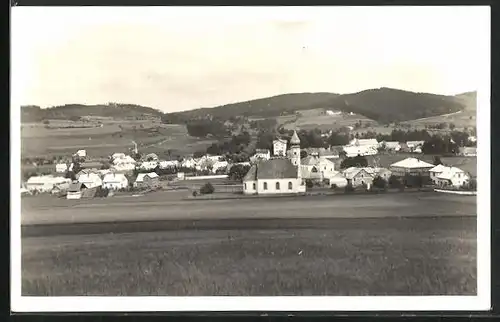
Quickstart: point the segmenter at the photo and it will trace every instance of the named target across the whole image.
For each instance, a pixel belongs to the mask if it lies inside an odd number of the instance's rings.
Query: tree
[[[306,182],[306,186],[308,189],[313,188],[314,184],[312,180],[310,179],[306,179],[305,184]]]
[[[434,156],[434,159],[433,164],[437,166],[437,165],[441,165],[443,164],[439,156]]]
[[[248,172],[250,168],[251,167],[247,165],[237,164],[231,167],[228,174],[228,177],[233,180],[241,181]]]
[[[347,182],[349,183],[345,186],[344,191],[346,193],[350,193],[355,191],[355,189],[352,184],[351,182]]]
[[[75,172],[71,171],[67,171],[65,175],[65,178],[68,178],[72,180],[73,181],[77,180],[76,179],[76,177]]]
[[[300,155],[301,159],[302,159],[308,156],[308,155],[307,151],[303,150],[300,152]]]
[[[449,127],[450,130],[454,130],[456,126],[455,125],[454,123],[449,123],[448,127]]]
[[[200,193],[203,194],[212,194],[215,190],[213,186],[210,182],[208,182],[200,188]]]
[[[359,155],[355,157],[349,157],[343,160],[341,163],[340,167],[343,169],[351,167],[367,167],[368,165],[368,161],[365,156],[361,156]]]
[[[70,120],[74,122],[76,122],[80,120],[80,117],[75,115],[74,116],[70,116],[69,119]]]
[[[386,189],[387,183],[385,179],[380,176],[376,176],[373,181],[373,186],[379,189]]]
[[[45,120],[44,119],[43,124],[47,125],[51,123],[50,122],[49,120]]]

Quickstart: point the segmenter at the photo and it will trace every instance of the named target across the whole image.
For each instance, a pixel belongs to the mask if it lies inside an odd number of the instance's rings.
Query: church
[[[265,195],[270,194],[292,194],[304,193],[306,189],[305,183],[301,175],[300,142],[299,138],[295,130],[290,142],[289,158],[278,158],[260,161],[253,165],[243,179],[243,192],[248,195],[251,194]]]

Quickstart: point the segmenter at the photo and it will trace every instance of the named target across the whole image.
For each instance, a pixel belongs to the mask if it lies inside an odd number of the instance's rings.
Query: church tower
[[[295,130],[290,141],[290,158],[293,165],[297,166],[298,176],[298,178],[301,178],[301,173],[300,168],[301,164],[300,149],[300,140]]]

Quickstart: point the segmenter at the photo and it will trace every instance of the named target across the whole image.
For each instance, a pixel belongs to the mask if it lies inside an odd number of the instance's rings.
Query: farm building
[[[343,149],[347,157],[366,156],[372,155],[376,155],[378,152],[377,148],[373,148],[373,146],[365,145],[367,146],[345,146]]]
[[[88,188],[92,188],[102,186],[102,180],[98,172],[92,172],[84,170],[81,170],[78,176],[78,182],[83,184]]]
[[[390,165],[390,169],[394,175],[399,176],[404,176],[408,174],[411,175],[418,175],[429,176],[429,170],[433,168],[434,165],[421,160],[416,158],[408,158],[397,162]]]
[[[60,164],[56,164],[56,172],[59,173],[64,173],[68,171],[68,165],[64,163],[58,163]]]
[[[56,186],[68,187],[71,182],[71,179],[49,175],[45,176],[36,176],[29,178],[26,184],[26,188],[31,192],[35,191],[40,192],[49,192]]]
[[[116,173],[112,173],[104,176],[103,181],[103,188],[109,189],[110,190],[114,190],[123,189],[128,187],[128,181],[127,177],[123,174]]]
[[[122,153],[119,154],[119,157],[113,158],[113,164],[117,165],[120,164],[136,164],[136,160],[135,160],[131,157]],[[117,153],[113,154],[116,155]]]
[[[349,144],[349,146],[363,146],[370,147],[376,150],[378,148],[379,144],[377,140],[378,139],[360,139],[354,138],[356,139],[351,140]]]
[[[355,187],[363,185],[367,185],[368,187],[372,185],[374,177],[372,173],[372,171],[368,172],[365,168],[351,167],[343,171],[343,175],[344,177],[347,181],[349,183],[354,187]]]
[[[85,184],[80,182],[75,182],[77,183],[72,183],[67,191],[66,198],[75,200],[76,199],[89,198],[93,198],[95,195],[96,191],[96,187],[89,187]]]
[[[254,162],[261,160],[269,160],[270,158],[270,151],[267,149],[257,149],[255,154],[251,157],[251,161]]]
[[[433,183],[439,186],[453,186],[457,187],[461,186],[466,183],[470,180],[470,175],[464,171],[456,167],[450,167],[442,165],[438,165],[433,168],[429,170],[431,181],[432,179]]]
[[[460,147],[459,150],[459,154],[463,156],[477,156],[477,151],[476,147]]]
[[[295,131],[290,142],[291,155],[290,159],[283,158],[266,160],[262,160],[253,165],[243,179],[244,189],[244,194],[269,194],[298,193],[305,192],[306,188],[301,176],[300,168],[301,164],[300,155],[300,141]]]
[[[159,177],[157,173],[153,172],[149,173],[139,173],[134,183],[134,187],[139,188],[156,188],[160,186]]]
[[[276,156],[286,156],[287,146],[287,141],[283,139],[277,139],[273,141],[273,155]]]

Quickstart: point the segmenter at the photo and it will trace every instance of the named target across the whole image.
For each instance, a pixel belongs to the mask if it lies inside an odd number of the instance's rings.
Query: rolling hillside
[[[119,104],[109,103],[111,104],[92,105],[70,104],[43,109],[38,106],[21,106],[21,122],[39,122],[48,119],[54,119],[69,120],[74,117],[93,116],[119,118],[121,119],[131,117],[151,116],[156,117],[160,117],[164,114],[161,111],[148,107],[130,104]]]
[[[382,123],[388,123],[398,121],[405,121],[457,112],[465,109],[469,96],[458,97],[412,92],[387,88],[368,90],[356,93],[342,95],[330,93],[308,93],[288,94],[216,107],[199,109],[176,113],[166,114],[166,118],[174,123],[193,118],[201,118],[210,115],[214,117],[226,119],[237,116],[276,117],[280,115],[289,114],[303,110],[319,109],[330,110],[339,110],[345,112],[352,112]]]
[[[293,114],[296,111],[309,109],[314,105],[321,104],[338,96],[338,94],[330,93],[295,93],[291,94],[286,94],[242,102],[229,104],[221,106],[209,108],[204,108],[187,111],[166,114],[166,118],[174,123],[195,118],[203,118],[209,115],[217,118],[226,119],[239,116],[254,117],[277,117],[281,115]]]

